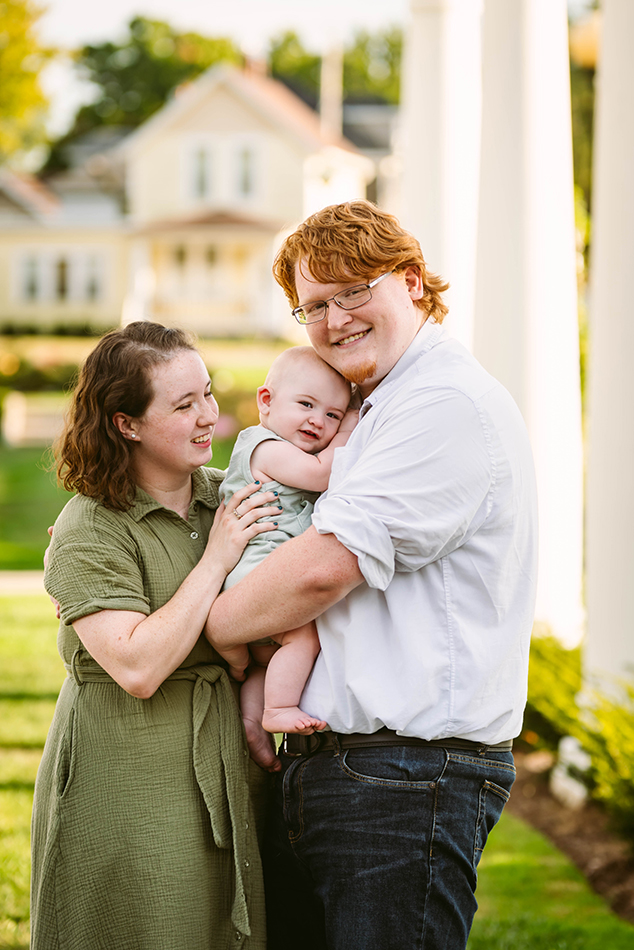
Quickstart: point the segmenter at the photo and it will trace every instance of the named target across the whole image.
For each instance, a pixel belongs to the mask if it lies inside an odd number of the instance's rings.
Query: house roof
[[[40,219],[59,211],[60,203],[55,194],[41,181],[34,176],[5,169],[0,169],[0,189],[10,200],[14,204],[30,217]]]
[[[273,234],[278,232],[282,226],[280,222],[269,221],[220,210],[201,213],[194,215],[156,221],[138,228],[134,233],[147,235],[186,229],[208,227],[232,227],[236,229],[246,229],[263,233]]]
[[[293,137],[307,152],[316,151],[326,146],[335,146],[358,155],[356,146],[341,135],[334,135],[322,129],[319,115],[282,83],[252,68],[241,70],[225,64],[211,68],[194,81],[177,90],[172,100],[138,129],[126,138],[119,148],[124,152],[134,149],[167,128],[184,113],[195,109],[214,89],[224,86],[289,136]]]

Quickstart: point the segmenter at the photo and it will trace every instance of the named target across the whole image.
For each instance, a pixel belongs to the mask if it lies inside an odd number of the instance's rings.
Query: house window
[[[193,189],[195,198],[205,199],[210,193],[210,157],[206,149],[200,148],[194,152],[193,173]]]
[[[243,197],[247,197],[251,196],[254,190],[254,155],[251,148],[245,147],[239,151],[238,166],[238,188],[239,194]]]
[[[23,251],[17,251],[15,273],[19,276],[13,292],[22,301],[96,302],[103,296],[105,287],[104,272],[106,262],[103,253],[90,250],[48,247]]]
[[[24,264],[23,297],[28,300],[34,300],[38,298],[40,290],[39,269],[37,257],[30,257],[25,260]]]
[[[90,257],[87,262],[85,288],[85,296],[87,300],[92,301],[97,300],[101,295],[101,288],[99,276],[99,267],[98,260],[94,257]]]
[[[69,286],[68,277],[68,263],[66,258],[59,258],[55,265],[55,295],[58,300],[63,300],[67,299]]]

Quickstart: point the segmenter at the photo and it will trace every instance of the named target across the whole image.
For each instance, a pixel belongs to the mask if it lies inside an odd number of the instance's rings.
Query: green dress
[[[249,759],[234,691],[220,658],[202,635],[187,658],[150,699],[138,699],[125,692],[88,654],[71,625],[76,619],[105,608],[153,613],[170,599],[202,555],[213,519],[222,472],[203,468],[193,474],[194,489],[188,522],[138,489],[135,505],[127,513],[114,512],[81,495],[71,499],[56,523],[45,583],[48,591],[60,602],[62,614],[58,644],[68,675],[62,687],[37,778],[32,827],[32,950],[264,950],[264,901],[254,808],[261,809],[268,777]]]

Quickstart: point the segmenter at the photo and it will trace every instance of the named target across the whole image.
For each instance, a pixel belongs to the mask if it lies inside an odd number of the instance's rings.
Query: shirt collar
[[[411,369],[422,355],[430,350],[447,335],[441,324],[428,318],[422,326],[409,346],[387,375],[364,401],[360,411],[360,419],[368,412],[370,408],[385,397],[395,386],[400,385],[404,377]]]
[[[199,468],[192,473],[192,498],[190,504],[190,511],[194,504],[199,503],[212,510],[216,509],[219,504],[218,488],[219,482],[204,475]],[[141,488],[137,487],[134,503],[127,513],[134,521],[139,522],[152,511],[159,510],[168,510],[159,502]]]

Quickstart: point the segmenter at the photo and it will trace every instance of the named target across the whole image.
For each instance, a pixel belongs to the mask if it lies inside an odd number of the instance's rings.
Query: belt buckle
[[[314,733],[307,735],[303,735],[295,733],[284,733],[281,747],[284,754],[290,757],[299,757],[311,755],[318,751],[321,744],[321,737],[319,733]]]

